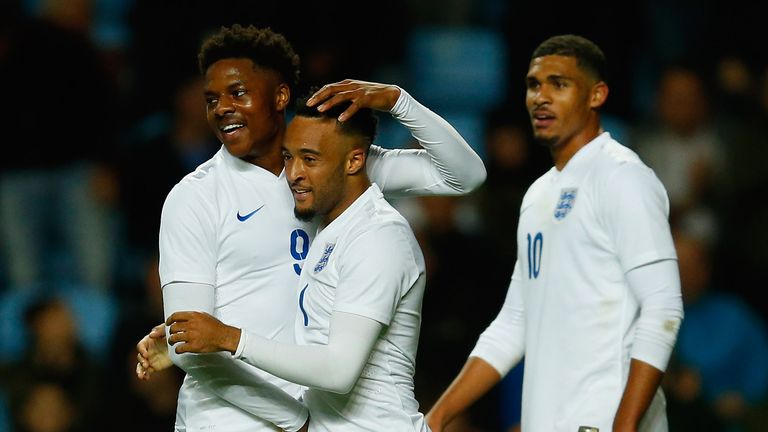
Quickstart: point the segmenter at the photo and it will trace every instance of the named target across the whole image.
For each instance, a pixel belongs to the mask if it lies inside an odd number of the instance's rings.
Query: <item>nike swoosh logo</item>
[[[245,215],[241,215],[238,210],[237,215],[237,219],[242,222],[246,221],[248,219],[256,213],[262,208],[265,206],[263,204],[262,206]]]

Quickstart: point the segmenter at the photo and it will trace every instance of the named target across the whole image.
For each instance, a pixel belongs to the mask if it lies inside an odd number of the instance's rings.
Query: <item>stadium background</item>
[[[425,410],[460,368],[476,338],[495,315],[502,301],[514,262],[514,233],[519,202],[526,187],[551,165],[546,150],[533,145],[523,104],[525,72],[532,49],[553,34],[578,33],[601,45],[608,58],[610,97],[604,111],[604,127],[623,143],[638,151],[657,171],[670,192],[673,228],[694,240],[692,284],[705,285],[711,298],[706,309],[685,303],[689,320],[684,353],[676,353],[666,384],[673,430],[768,431],[768,345],[765,328],[768,306],[763,300],[768,259],[768,169],[768,52],[765,48],[766,3],[731,1],[545,2],[398,0],[380,2],[73,0],[3,0],[0,10],[0,81],[6,104],[0,128],[4,145],[0,166],[0,431],[11,430],[16,419],[32,430],[171,430],[180,375],[173,370],[144,385],[133,378],[134,343],[162,318],[156,267],[156,243],[161,203],[173,184],[219,148],[204,122],[196,57],[200,40],[220,26],[236,23],[269,26],[287,36],[303,60],[300,94],[312,85],[350,78],[398,84],[454,124],[486,162],[490,176],[481,189],[466,197],[401,200],[394,203],[412,223],[427,257],[429,274],[416,379],[417,396]],[[520,367],[455,426],[453,431],[508,431],[518,417]],[[408,133],[383,115],[379,144],[391,148],[412,146]]]

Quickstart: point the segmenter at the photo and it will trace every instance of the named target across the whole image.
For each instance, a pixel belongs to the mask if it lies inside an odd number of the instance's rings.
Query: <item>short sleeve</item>
[[[181,183],[174,187],[167,197],[162,210],[159,240],[160,263],[159,269],[162,286],[174,282],[189,282],[215,285],[216,254],[216,236],[214,220],[215,213],[214,208],[199,188],[194,188],[188,183]]]
[[[652,170],[642,164],[634,163],[623,163],[617,168],[604,185],[601,203],[604,215],[603,222],[621,263],[624,272],[646,264],[665,259],[677,259],[669,227],[669,203],[666,191]]]
[[[359,315],[373,319],[385,325],[389,325],[399,301],[415,283],[420,273],[406,228],[397,224],[387,224],[367,231],[356,237],[346,246],[343,256],[339,262],[339,283],[334,304],[334,310]]]

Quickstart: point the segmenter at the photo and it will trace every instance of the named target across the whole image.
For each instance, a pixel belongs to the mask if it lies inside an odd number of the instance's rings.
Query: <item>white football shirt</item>
[[[212,285],[215,292],[213,315],[224,322],[281,342],[294,343],[293,328],[297,310],[295,287],[316,226],[297,220],[293,214],[293,198],[283,172],[278,176],[232,156],[222,147],[216,155],[182,180],[169,194],[163,208],[160,232],[160,278],[163,286],[173,282],[188,282]],[[473,189],[485,178],[483,162],[458,133],[439,117],[401,90],[401,95],[391,113],[408,128],[426,150],[386,150],[373,145],[366,165],[370,178],[382,186],[382,190],[399,194],[458,194]],[[225,393],[234,398],[250,398],[250,389],[215,389],[209,379],[199,380],[187,373],[179,395],[176,430],[265,431],[277,430],[272,424],[238,408],[223,398]],[[248,372],[274,383],[294,396],[300,392],[299,387],[233,359],[231,367],[220,371],[228,377]]]
[[[625,278],[629,270],[657,261],[676,258],[668,222],[669,205],[665,190],[653,172],[641,162],[635,153],[613,140],[608,133],[603,133],[576,153],[561,172],[553,167],[530,187],[522,202],[517,236],[518,256],[504,310],[481,337],[471,355],[482,358],[506,374],[501,358],[525,356],[522,416],[522,430],[575,432],[582,425],[609,432],[626,383],[639,306]],[[645,417],[642,430],[665,431],[666,421],[663,394],[659,391]],[[663,370],[666,364],[659,365],[651,358],[640,358]],[[507,340],[498,331],[504,328]]]
[[[378,187],[374,184],[339,216],[318,233],[308,255],[300,280],[300,311],[296,321],[297,343],[307,345],[324,345],[328,343],[331,314],[336,311],[360,315],[378,321],[385,326],[376,342],[360,377],[349,393],[341,394],[310,388],[304,393],[304,400],[310,410],[310,431],[428,431],[414,395],[414,374],[421,319],[421,309],[425,283],[425,267],[423,255],[412,231],[405,219],[385,201]]]
[[[299,273],[315,228],[296,219],[293,214],[293,200],[283,174],[276,176],[266,170],[233,157],[223,147],[214,157],[189,175],[172,190],[164,204],[160,234],[160,276],[162,285],[174,282],[194,282],[215,286],[214,316],[226,323],[251,329],[266,337],[288,343],[293,342],[294,295]],[[277,430],[271,423],[254,417],[208,391],[196,378],[187,374],[180,391],[177,412],[177,430],[211,428],[230,431],[263,430]],[[247,368],[295,396],[300,392],[299,387],[248,365],[237,365]]]

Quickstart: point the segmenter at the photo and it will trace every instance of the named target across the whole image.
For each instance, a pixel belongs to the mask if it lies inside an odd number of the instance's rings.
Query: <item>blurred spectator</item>
[[[6,97],[14,103],[1,124],[7,143],[0,167],[0,246],[10,284],[15,287],[25,287],[60,281],[86,284],[94,289],[107,290],[112,283],[114,230],[111,211],[116,197],[116,183],[111,165],[114,95],[109,76],[103,71],[99,54],[82,31],[80,19],[85,19],[76,7],[87,2],[67,3],[66,7],[54,7],[57,2],[50,2],[42,18],[26,18],[16,9],[17,16],[2,20],[5,26],[0,33],[0,80],[6,84]]]
[[[101,366],[90,359],[80,342],[74,318],[70,309],[62,299],[48,297],[40,299],[30,305],[25,314],[28,337],[28,347],[22,359],[5,367],[3,383],[6,389],[13,418],[20,430],[40,431],[53,430],[87,430],[88,423],[100,409],[103,376]],[[50,418],[39,418],[43,412],[50,414]]]
[[[721,267],[729,269],[728,274],[724,275],[731,289],[753,304],[764,319],[768,319],[768,303],[762,301],[760,290],[754,290],[753,280],[765,280],[767,275],[765,264],[768,260],[768,248],[761,246],[768,244],[768,232],[765,228],[765,222],[768,218],[768,201],[762,198],[768,194],[768,173],[763,164],[768,158],[768,67],[763,77],[757,76],[744,58],[728,57],[722,59],[718,66],[719,114],[723,121],[727,155],[725,159],[728,175],[723,185],[721,210],[722,218],[720,226],[721,234],[716,258]]]
[[[54,297],[66,303],[73,316],[77,330],[77,339],[94,362],[103,362],[107,353],[107,347],[103,341],[109,338],[113,332],[119,305],[111,295],[87,290],[81,286],[63,284],[59,286],[45,286],[35,290],[10,290],[0,293],[0,362],[13,362],[22,358],[28,347],[26,311],[44,298]]]
[[[714,287],[711,280],[712,260],[707,244],[695,236],[676,231],[675,241],[679,262],[682,292],[685,309],[685,319],[680,330],[675,351],[665,382],[670,401],[669,408],[671,431],[739,431],[766,430],[750,428],[750,418],[757,416],[768,395],[768,336],[764,322],[755,313],[750,306],[738,298]]]
[[[28,387],[26,388],[16,415],[15,429],[19,432],[64,432],[87,431],[85,427],[78,427],[76,421],[80,414],[73,403],[72,398],[65,388],[56,382],[42,380],[28,383]]]
[[[753,75],[749,67],[743,59],[733,56],[720,58],[716,65],[717,84],[716,89],[716,108],[719,116],[727,115],[748,117],[750,121],[754,121],[758,112],[757,99],[753,96],[756,88]]]
[[[709,100],[702,77],[696,70],[681,66],[673,66],[664,70],[658,84],[656,99],[656,119],[648,124],[640,124],[631,145],[641,157],[655,172],[666,188],[671,204],[670,219],[677,224],[683,224],[715,241],[717,237],[718,221],[715,209],[717,196],[715,188],[723,174],[724,145],[710,113]]]

